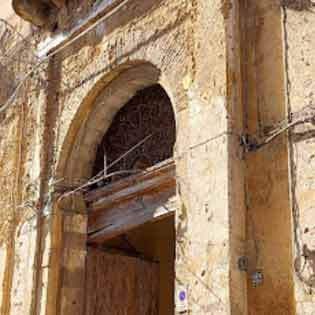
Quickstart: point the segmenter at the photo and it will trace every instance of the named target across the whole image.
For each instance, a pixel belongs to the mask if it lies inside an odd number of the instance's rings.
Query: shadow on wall
[[[303,247],[302,255],[298,256],[295,260],[294,263],[294,267],[297,275],[301,282],[302,281],[311,290],[315,289],[315,250],[310,250],[306,244],[304,244]]]
[[[65,6],[60,11],[58,18],[58,28],[63,31],[68,30],[74,27],[88,16],[92,14],[93,16],[98,17],[102,16],[104,12],[109,11],[124,1],[122,0],[101,0],[97,1],[93,0],[78,0],[76,1],[67,1]],[[141,17],[149,14],[163,2],[162,0],[135,0],[127,2],[122,9],[120,9],[112,14],[105,22],[105,32],[111,32],[118,27],[123,26],[130,22],[130,19],[140,18]],[[95,21],[95,18],[91,19]]]
[[[313,0],[282,0],[281,3],[283,7],[297,11],[311,11],[312,8],[315,8],[315,1]]]
[[[15,77],[13,72],[12,69],[7,67],[0,62],[0,78],[1,82],[0,89],[0,104],[4,104],[10,96],[13,93],[16,82],[15,81]]]

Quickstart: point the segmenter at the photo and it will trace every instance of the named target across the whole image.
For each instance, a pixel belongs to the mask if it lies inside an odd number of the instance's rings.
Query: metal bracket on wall
[[[254,271],[251,275],[252,285],[254,287],[258,287],[262,285],[263,284],[263,280],[264,278],[262,270],[258,270]]]
[[[248,258],[245,256],[243,256],[239,258],[238,261],[238,267],[240,271],[242,271],[247,272],[248,270]]]
[[[257,140],[249,135],[247,134],[240,136],[240,144],[244,149],[245,152],[251,152],[255,151],[260,148],[260,146]]]

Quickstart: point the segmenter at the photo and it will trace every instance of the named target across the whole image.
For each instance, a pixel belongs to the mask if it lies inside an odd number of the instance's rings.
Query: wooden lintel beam
[[[163,162],[144,171],[138,174],[134,175],[128,177],[85,194],[84,198],[88,205],[91,212],[108,208],[114,205],[144,194],[150,191],[159,190],[164,187],[175,187],[176,182],[175,165],[172,159]]]
[[[175,167],[173,160],[168,160],[145,171],[139,174],[134,175],[104,187],[88,193],[85,197],[88,207],[88,242],[102,242],[127,232],[139,226],[148,222],[153,222],[174,214],[176,207],[176,190]]]
[[[97,218],[95,222],[90,222],[89,226],[88,241],[90,243],[100,243],[125,233],[137,227],[149,222],[154,222],[173,215],[176,210],[176,196],[174,195],[167,200],[154,201],[146,200],[135,201],[132,203],[128,203],[105,214]]]

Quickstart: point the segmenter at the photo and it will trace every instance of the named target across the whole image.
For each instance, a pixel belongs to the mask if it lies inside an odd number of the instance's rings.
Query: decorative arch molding
[[[155,84],[160,84],[165,90],[164,85],[161,81],[161,71],[152,64],[143,62],[126,64],[119,67],[99,80],[84,98],[79,108],[75,114],[62,146],[56,172],[57,178],[62,178],[67,186],[72,186],[81,181],[87,180],[91,176],[97,148],[110,125],[115,115],[138,91]],[[175,117],[176,117],[174,104],[172,103]]]

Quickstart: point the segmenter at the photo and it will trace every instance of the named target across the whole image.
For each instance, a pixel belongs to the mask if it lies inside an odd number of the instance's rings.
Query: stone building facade
[[[0,257],[0,315],[115,314],[252,314],[315,314],[315,172],[314,136],[315,98],[315,3],[311,0],[176,0],[85,1],[81,0],[13,0],[16,16],[9,5],[0,4],[4,27],[1,31],[0,142]],[[115,162],[112,174],[106,170]]]

